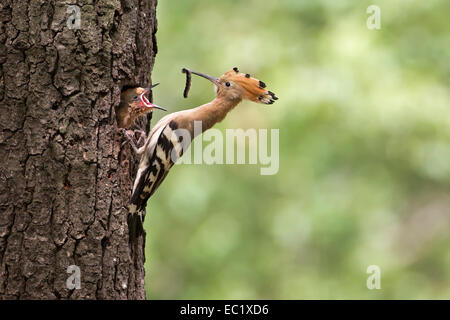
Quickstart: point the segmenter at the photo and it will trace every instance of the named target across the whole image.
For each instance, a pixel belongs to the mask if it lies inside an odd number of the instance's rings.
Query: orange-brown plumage
[[[254,102],[267,104],[271,104],[278,99],[274,94],[266,89],[265,83],[257,79],[252,77],[248,74],[240,73],[238,69],[235,68],[224,73],[218,80],[221,85],[225,84],[229,82],[231,87],[221,86],[218,87],[218,96],[222,93],[223,95],[232,97],[239,97],[242,99],[247,99]],[[229,93],[234,89],[235,93],[234,95]]]
[[[223,78],[233,81],[241,86],[244,92],[245,98],[252,101],[262,103],[259,98],[269,93],[265,88],[265,85],[262,87],[259,85],[264,84],[259,80],[251,77],[247,77],[244,73],[236,73],[233,69],[224,74]]]

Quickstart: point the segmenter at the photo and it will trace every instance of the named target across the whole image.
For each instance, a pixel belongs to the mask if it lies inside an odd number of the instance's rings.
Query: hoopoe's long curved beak
[[[200,76],[209,80],[216,85],[219,85],[219,79],[215,77],[211,76],[210,75],[198,72],[187,69],[186,70],[193,74]]]

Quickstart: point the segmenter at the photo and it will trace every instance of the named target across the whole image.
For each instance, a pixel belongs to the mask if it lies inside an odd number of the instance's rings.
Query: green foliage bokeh
[[[450,35],[450,2],[445,0],[423,1],[280,0],[222,1],[198,0],[194,1],[159,1],[157,10],[158,26],[158,52],[152,78],[162,84],[154,90],[154,101],[172,112],[201,105],[214,97],[213,87],[208,81],[194,76],[189,99],[182,98],[185,76],[179,71],[184,67],[218,76],[235,66],[263,81],[281,98],[271,107],[243,101],[217,128],[224,130],[228,128],[280,129],[280,167],[277,175],[261,176],[258,165],[176,165],[149,203],[146,221],[147,236],[147,292],[150,299],[415,299],[450,299]],[[369,30],[366,25],[368,5],[377,4],[381,10],[381,30]],[[378,265],[381,269],[381,290],[369,290],[366,286],[368,265]],[[163,114],[156,112],[154,122]]]

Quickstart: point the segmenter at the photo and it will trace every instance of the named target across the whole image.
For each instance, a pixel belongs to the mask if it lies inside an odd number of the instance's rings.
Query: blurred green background
[[[213,87],[208,81],[194,76],[189,99],[182,98],[185,77],[179,70],[184,67],[218,76],[233,67],[264,81],[280,98],[272,107],[243,101],[217,128],[280,129],[280,169],[277,175],[261,176],[258,165],[176,165],[149,203],[147,219],[147,290],[149,299],[383,299],[450,299],[450,18],[450,1],[337,1],[333,0],[227,1],[198,0],[194,1],[159,1],[157,9],[158,26],[157,39],[159,48],[152,77],[160,86],[154,90],[154,101],[173,112],[206,103],[214,97]],[[381,9],[381,30],[370,30],[366,27],[367,7],[376,3]],[[368,290],[366,285],[368,265],[378,265],[381,269],[381,290]],[[154,122],[164,114],[156,112]]]

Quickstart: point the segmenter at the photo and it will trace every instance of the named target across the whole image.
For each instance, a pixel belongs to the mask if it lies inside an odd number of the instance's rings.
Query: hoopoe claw
[[[136,144],[137,146],[142,145],[140,144],[146,140],[147,136],[145,131],[141,129],[137,130],[135,130],[135,133],[139,133],[139,137]]]
[[[125,136],[134,152],[136,153],[138,152],[137,143],[134,137],[134,133],[133,136],[125,129],[124,128],[120,128],[121,133]],[[126,142],[125,140],[123,144],[122,142],[122,146],[127,143]]]

